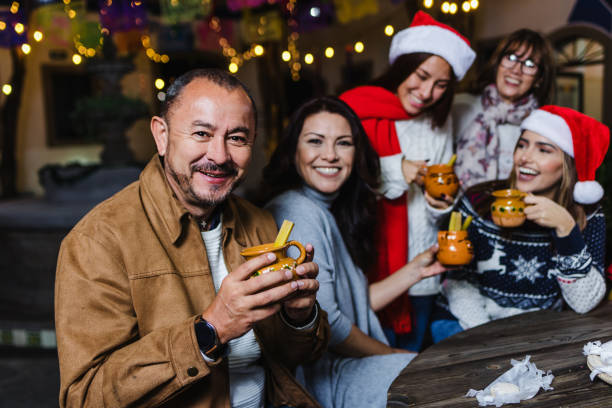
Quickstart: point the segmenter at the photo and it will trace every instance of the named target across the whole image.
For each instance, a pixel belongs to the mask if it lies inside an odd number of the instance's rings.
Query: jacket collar
[[[175,245],[179,245],[179,240],[184,236],[187,228],[194,227],[200,228],[196,221],[177,198],[168,182],[160,156],[154,155],[140,175],[140,194],[144,209],[154,229]],[[236,214],[237,208],[234,202],[235,198],[231,195],[221,208],[223,228],[230,233],[234,232],[234,238],[241,245],[246,246],[246,234]]]

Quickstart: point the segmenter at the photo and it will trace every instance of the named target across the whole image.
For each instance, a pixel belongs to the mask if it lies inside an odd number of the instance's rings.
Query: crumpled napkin
[[[612,375],[612,341],[609,341],[603,344],[599,341],[595,341],[593,342],[588,342],[583,348],[583,354],[588,357],[590,355],[598,355],[604,365],[597,368],[595,368],[591,371],[590,378],[592,382],[597,374],[602,373]]]
[[[465,397],[476,397],[480,406],[493,405],[499,407],[508,403],[518,403],[522,400],[533,398],[538,393],[539,389],[550,390],[554,389],[550,385],[554,378],[550,370],[545,374],[543,370],[538,369],[534,363],[529,362],[531,355],[527,355],[522,361],[510,360],[513,367],[497,378],[483,390],[478,391],[473,389],[469,390]],[[493,396],[490,389],[500,387],[499,383],[508,383],[513,384],[518,388],[518,392],[510,393],[500,393],[499,391]],[[507,387],[515,388],[512,385]]]

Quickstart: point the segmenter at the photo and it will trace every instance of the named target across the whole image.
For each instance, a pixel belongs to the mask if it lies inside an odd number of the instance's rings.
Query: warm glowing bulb
[[[21,23],[17,23],[14,27],[15,32],[19,34],[21,34],[23,33],[25,28],[23,24]]]
[[[360,53],[364,51],[364,44],[360,41],[359,41],[355,43],[354,48],[355,52]]]
[[[478,8],[479,4],[479,1],[477,0],[471,0],[470,4],[472,9],[474,9]]]
[[[289,51],[283,51],[281,55],[282,60],[286,62],[290,61],[291,57],[291,55]]]
[[[444,2],[441,7],[442,12],[444,13],[448,13],[450,9],[450,4],[448,2]]]
[[[392,36],[394,32],[394,27],[391,25],[387,25],[384,29],[384,31],[385,35],[390,36]]]
[[[158,100],[163,102],[164,100],[165,102],[166,97],[166,93],[162,91],[158,92],[157,96]]]
[[[4,84],[2,87],[2,92],[6,95],[7,95],[11,94],[12,90],[12,86],[9,84]]]
[[[68,15],[70,19],[74,19],[76,16],[76,11],[72,9],[71,8],[68,12]]]
[[[27,55],[28,54],[31,52],[31,46],[29,44],[25,43],[21,45],[21,48],[22,52]]]
[[[333,57],[335,52],[333,47],[327,47],[325,50],[325,55],[327,58],[331,58]]]
[[[6,27],[6,23],[4,21],[0,21],[0,31],[4,30]]]
[[[238,70],[238,65],[236,63],[232,62],[233,63],[230,63],[228,68],[230,73],[236,73]]]
[[[449,10],[451,14],[455,14],[456,13],[458,8],[456,3],[451,3],[449,9]]]
[[[143,46],[143,47],[148,48],[150,47],[150,37],[147,35],[143,35],[141,38],[141,42]]]
[[[156,88],[159,90],[163,89],[165,85],[165,83],[163,79],[159,78],[157,78],[154,83]]]
[[[471,7],[469,2],[468,1],[464,1],[462,4],[462,10],[465,12],[469,12]]]
[[[10,12],[14,14],[16,14],[18,12],[19,8],[19,3],[15,1],[14,1],[11,6],[10,8]]]
[[[260,56],[263,55],[264,51],[264,47],[260,45],[255,45],[253,49],[254,52],[256,56]],[[237,68],[236,69],[237,71]]]
[[[168,63],[170,59],[168,55],[165,54],[161,56],[161,62],[165,64],[166,63]]]
[[[304,62],[307,64],[312,64],[314,61],[314,56],[310,53],[306,53],[304,57]]]
[[[91,48],[88,48],[86,51],[87,58],[88,57],[94,57],[96,53],[95,49]]]
[[[84,55],[87,53],[87,48],[85,46],[81,45],[79,45],[77,49],[77,52],[78,50],[79,54]]]
[[[79,65],[82,61],[82,57],[81,56],[77,54],[73,54],[72,59],[72,61],[75,65]]]
[[[424,0],[423,2],[423,6],[426,8],[431,8],[433,5],[433,0]]]
[[[43,38],[43,34],[42,32],[37,30],[33,33],[33,37],[35,41],[40,42]]]

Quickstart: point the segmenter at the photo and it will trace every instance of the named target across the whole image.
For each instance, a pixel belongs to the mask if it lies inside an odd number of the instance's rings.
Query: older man
[[[269,214],[230,194],[243,178],[251,157],[255,133],[255,106],[246,88],[236,78],[217,70],[194,70],[178,78],[169,89],[160,116],[152,117],[151,128],[159,153],[142,172],[139,180],[91,210],[64,239],[59,255],[56,282],[56,324],[61,377],[60,406],[186,406],[211,407],[314,406],[318,404],[296,382],[292,373],[296,366],[319,356],[325,346],[329,330],[324,314],[315,303],[318,267],[310,261],[296,267],[301,279],[294,281],[290,272],[276,271],[248,279],[254,271],[274,261],[272,253],[245,262],[240,253],[245,247],[274,241],[277,226]],[[306,247],[311,261],[313,251],[311,245]]]

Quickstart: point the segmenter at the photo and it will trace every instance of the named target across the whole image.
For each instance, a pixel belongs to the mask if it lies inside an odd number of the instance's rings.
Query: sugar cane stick
[[[288,239],[294,225],[294,223],[290,221],[286,220],[284,220],[278,233],[276,239],[274,243],[274,246],[279,247],[285,245]]]
[[[461,229],[466,231],[472,221],[473,217],[471,216],[467,216],[463,224]]]

